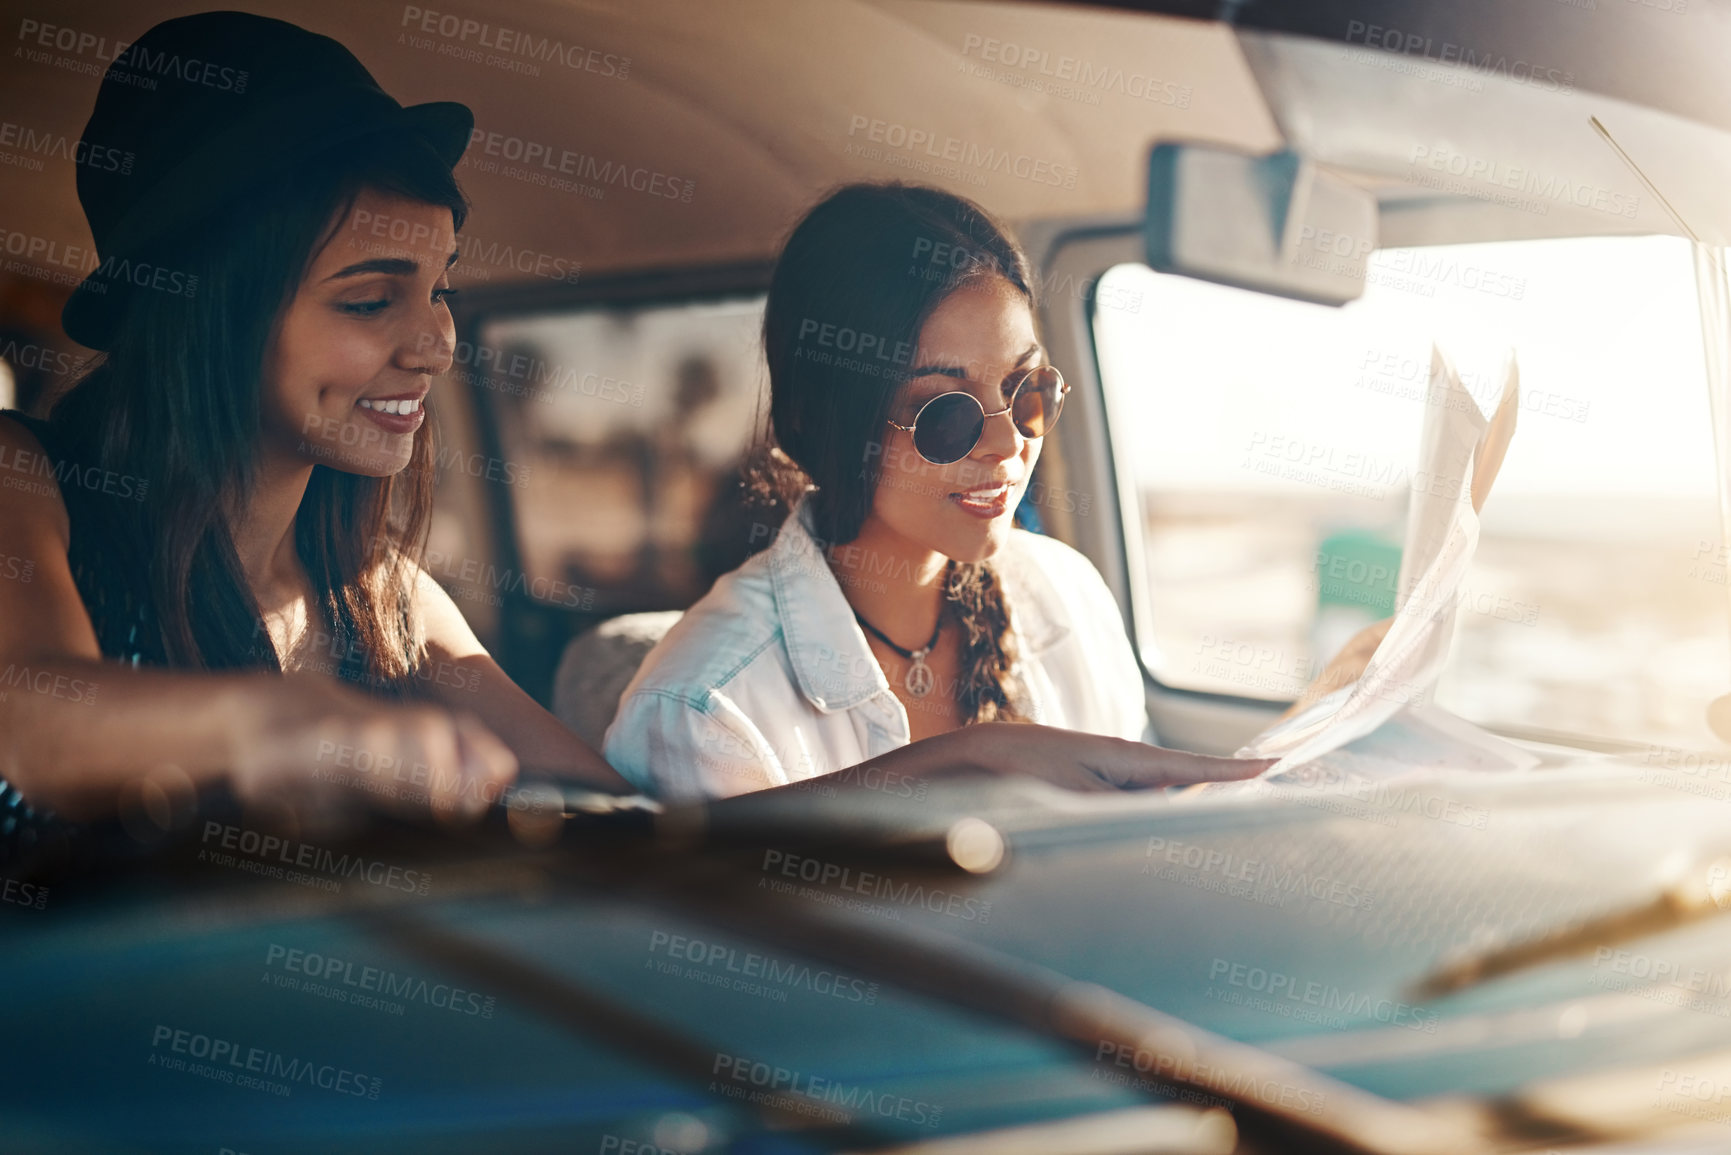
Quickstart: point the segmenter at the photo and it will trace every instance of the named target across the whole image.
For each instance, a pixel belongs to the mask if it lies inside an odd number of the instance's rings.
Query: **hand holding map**
[[[1405,706],[1426,704],[1445,663],[1452,637],[1460,588],[1479,540],[1479,515],[1512,439],[1518,407],[1518,368],[1511,354],[1500,401],[1494,415],[1487,419],[1447,358],[1433,346],[1427,410],[1407,526],[1394,618],[1356,682],[1331,692],[1262,733],[1237,752],[1236,757],[1276,757],[1280,760],[1263,775],[1267,779],[1371,733]]]

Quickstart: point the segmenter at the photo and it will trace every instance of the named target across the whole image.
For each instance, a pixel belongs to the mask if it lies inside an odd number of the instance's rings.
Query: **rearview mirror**
[[[1151,153],[1145,236],[1148,265],[1156,270],[1291,298],[1338,306],[1363,295],[1366,263],[1376,246],[1377,204],[1372,194],[1320,169],[1312,162],[1289,150],[1260,156],[1207,145],[1160,142]]]

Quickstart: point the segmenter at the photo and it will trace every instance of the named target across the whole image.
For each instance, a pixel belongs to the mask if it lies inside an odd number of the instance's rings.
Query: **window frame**
[[[1172,686],[1158,679],[1144,650],[1138,625],[1151,614],[1140,506],[1122,419],[1115,428],[1094,337],[1092,289],[1112,266],[1146,260],[1140,217],[1072,224],[1060,223],[1026,230],[1025,243],[1044,290],[1039,299],[1041,331],[1051,357],[1072,385],[1063,420],[1055,431],[1065,469],[1063,485],[1100,495],[1089,518],[1053,518],[1054,533],[1089,558],[1114,595],[1142,675],[1151,719],[1162,744],[1216,753],[1229,753],[1269,724],[1282,708],[1281,704],[1237,695]]]
[[[674,307],[722,301],[767,293],[774,263],[754,261],[583,276],[575,283],[464,286],[452,303],[458,340],[478,348],[484,326],[497,321],[540,318],[604,308]],[[490,622],[477,613],[469,621],[484,645],[509,676],[545,706],[550,700],[553,676],[565,640],[614,614],[610,609],[583,611],[543,603],[526,592],[506,588]],[[517,508],[509,486],[453,477],[445,480],[481,487],[475,495],[485,525],[464,524],[475,555],[483,555],[501,571],[524,573]],[[504,459],[505,449],[494,398],[468,382],[450,378],[462,400],[460,413],[441,412],[441,420],[488,458]],[[459,603],[469,618],[468,603]]]
[[[1066,483],[1111,497],[1099,518],[1058,521],[1059,535],[1090,559],[1115,595],[1144,681],[1150,715],[1162,744],[1227,755],[1270,723],[1291,703],[1173,685],[1159,679],[1139,626],[1152,618],[1141,507],[1124,419],[1114,424],[1111,396],[1104,383],[1096,341],[1092,288],[1111,268],[1124,263],[1146,263],[1141,218],[1074,224],[1054,221],[1030,230],[1029,250],[1043,285],[1087,285],[1091,291],[1048,294],[1040,299],[1041,329],[1053,359],[1073,386],[1057,434],[1065,445]],[[1482,727],[1504,737],[1570,750],[1622,754],[1645,752],[1649,744],[1605,736],[1501,724]],[[1454,243],[1438,237],[1417,248]]]

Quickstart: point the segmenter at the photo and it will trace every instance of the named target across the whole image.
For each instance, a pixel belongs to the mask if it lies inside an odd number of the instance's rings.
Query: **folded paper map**
[[[1274,778],[1370,734],[1407,707],[1422,708],[1427,716],[1438,712],[1428,704],[1448,655],[1462,582],[1472,561],[1479,535],[1479,515],[1513,436],[1518,408],[1518,368],[1511,353],[1500,402],[1493,416],[1486,418],[1446,356],[1434,347],[1418,469],[1415,473],[1393,621],[1359,678],[1263,732],[1237,752],[1237,756],[1280,759],[1261,777]],[[1516,749],[1480,731],[1487,748]]]

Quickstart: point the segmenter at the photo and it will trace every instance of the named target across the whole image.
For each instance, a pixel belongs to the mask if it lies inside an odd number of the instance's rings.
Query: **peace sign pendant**
[[[923,699],[934,689],[935,677],[931,669],[925,661],[927,651],[919,651],[914,654],[912,661],[904,676],[904,687],[909,695],[917,699]]]

